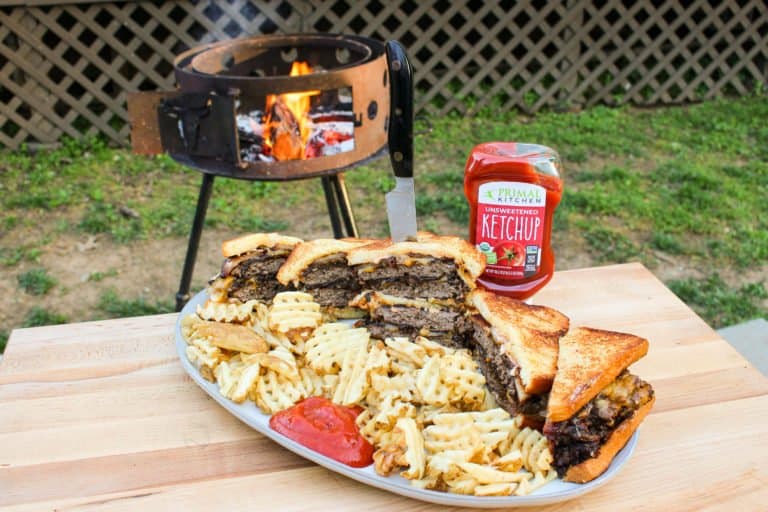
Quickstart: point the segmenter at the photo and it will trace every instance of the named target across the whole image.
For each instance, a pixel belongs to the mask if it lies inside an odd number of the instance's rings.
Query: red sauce
[[[373,462],[373,446],[361,436],[355,420],[362,410],[359,406],[354,408],[338,405],[323,397],[310,397],[272,416],[269,423],[272,429],[301,444],[315,451],[352,467],[365,467]]]
[[[534,294],[550,280],[554,272],[555,262],[551,244],[551,231],[554,212],[561,198],[563,187],[560,179],[561,165],[557,153],[547,147],[531,144],[494,142],[477,145],[472,151],[466,163],[464,189],[470,208],[470,242],[486,255],[487,264],[485,272],[478,281],[482,286],[499,294],[523,300]]]

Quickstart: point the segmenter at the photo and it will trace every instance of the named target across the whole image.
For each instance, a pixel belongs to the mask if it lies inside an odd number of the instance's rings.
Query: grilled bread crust
[[[558,355],[558,341],[569,329],[569,319],[557,310],[544,306],[530,305],[518,300],[498,295],[483,289],[478,288],[470,293],[467,298],[467,303],[471,306],[490,324],[492,337],[520,368],[520,376],[525,393],[540,394],[549,390],[555,378]]]
[[[305,241],[297,244],[286,261],[279,270],[277,276],[278,281],[284,285],[292,284],[299,285],[301,273],[314,262],[321,258],[332,255],[342,253],[346,254],[353,249],[374,242],[374,240],[370,239],[344,238],[346,239],[318,239],[310,241]]]
[[[416,256],[453,259],[456,263],[458,273],[471,290],[475,288],[477,279],[483,272],[485,268],[485,257],[468,242],[460,238],[451,236],[440,236],[425,232],[419,232],[415,241],[407,241],[395,243],[388,239],[379,241],[353,249],[348,254],[348,261],[349,265],[370,264],[375,264],[384,259],[394,257],[401,259],[405,262],[411,257]]]
[[[278,233],[256,233],[252,234],[247,234],[234,239],[229,240],[222,242],[222,253],[225,258],[237,256],[260,247],[274,248],[279,246],[283,246],[287,248],[292,248],[303,240],[299,238],[281,235]]]
[[[593,480],[606,470],[615,456],[624,446],[651,409],[655,401],[655,397],[639,408],[613,431],[605,443],[598,449],[598,455],[579,464],[569,467],[563,479],[568,482],[583,483]]]
[[[553,422],[565,421],[571,417],[617,377],[622,371],[645,355],[648,350],[648,340],[629,334],[602,330],[585,327],[579,327],[572,330],[560,340],[557,364],[557,374],[551,389],[548,404],[548,421]]]

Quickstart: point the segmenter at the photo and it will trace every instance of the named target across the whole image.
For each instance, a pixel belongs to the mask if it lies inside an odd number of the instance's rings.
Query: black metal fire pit
[[[334,236],[357,236],[357,230],[341,171],[385,154],[390,113],[390,98],[387,62],[383,43],[369,38],[337,35],[288,35],[284,36],[263,36],[216,43],[194,48],[178,56],[174,63],[178,88],[174,91],[130,93],[128,102],[133,150],[142,154],[168,153],[172,158],[204,173],[177,299],[177,310],[187,301],[199,241],[215,176],[247,180],[281,181],[321,177]]]

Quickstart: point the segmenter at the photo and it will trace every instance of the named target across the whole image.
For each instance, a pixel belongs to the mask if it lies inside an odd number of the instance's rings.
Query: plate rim
[[[371,465],[364,468],[354,468],[329,458],[302,445],[269,428],[268,423],[270,415],[265,414],[252,402],[248,401],[242,404],[238,404],[221,395],[216,384],[205,380],[197,369],[186,357],[186,343],[181,333],[181,322],[184,317],[195,312],[198,304],[204,303],[208,296],[205,289],[192,296],[179,313],[175,323],[175,348],[184,370],[203,391],[236,418],[266,437],[292,452],[325,468],[370,486],[414,499],[441,505],[478,508],[521,507],[539,506],[571,500],[599,488],[613,478],[626,464],[634,452],[637,443],[639,429],[634,432],[625,445],[616,455],[607,470],[595,479],[584,484],[560,482],[568,488],[549,493],[541,492],[546,486],[529,495],[521,496],[474,496],[422,489],[409,485],[408,481],[398,476],[383,477],[375,473]],[[255,421],[260,418],[267,426]]]

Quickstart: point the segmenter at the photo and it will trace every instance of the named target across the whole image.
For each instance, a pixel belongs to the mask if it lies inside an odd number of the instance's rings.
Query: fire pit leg
[[[346,188],[345,186],[343,174],[340,173],[329,177],[334,187],[336,196],[338,203],[340,212],[347,232],[347,236],[358,237],[358,233],[354,217]]]
[[[176,311],[180,311],[190,298],[190,286],[201,235],[214,180],[214,175],[210,174],[204,173],[192,228],[190,236],[181,279],[178,292],[176,295]]]
[[[344,237],[341,224],[341,220],[339,216],[338,204],[334,192],[331,181],[331,177],[323,176],[321,179],[333,232],[335,238],[339,239]]]

